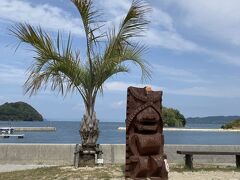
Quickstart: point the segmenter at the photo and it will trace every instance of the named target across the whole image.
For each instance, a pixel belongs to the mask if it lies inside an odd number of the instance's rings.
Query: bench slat
[[[240,155],[240,152],[222,152],[206,151],[177,151],[177,154],[182,154],[197,155]]]

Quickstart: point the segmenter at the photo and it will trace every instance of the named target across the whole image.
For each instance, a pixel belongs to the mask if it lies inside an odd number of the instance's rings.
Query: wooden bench
[[[177,154],[184,154],[185,156],[185,167],[191,169],[193,169],[193,155],[235,155],[236,157],[236,167],[239,168],[240,168],[240,152],[222,152],[206,151],[177,151]]]

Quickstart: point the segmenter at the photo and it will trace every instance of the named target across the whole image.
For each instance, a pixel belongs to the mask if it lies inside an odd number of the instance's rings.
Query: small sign
[[[97,164],[103,164],[103,159],[97,159]]]
[[[167,159],[164,159],[165,165],[167,172],[170,172],[169,163],[168,165]]]

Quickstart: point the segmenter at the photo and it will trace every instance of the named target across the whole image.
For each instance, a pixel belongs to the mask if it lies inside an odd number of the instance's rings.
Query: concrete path
[[[50,165],[17,165],[8,164],[4,165],[0,165],[0,172],[9,172],[21,170],[34,169],[42,167],[50,167]]]

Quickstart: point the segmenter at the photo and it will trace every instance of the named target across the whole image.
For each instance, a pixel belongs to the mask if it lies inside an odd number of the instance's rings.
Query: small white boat
[[[10,127],[0,127],[0,134],[12,134],[14,130],[14,128]]]
[[[24,138],[24,134],[13,134],[14,130],[14,128],[10,127],[0,127],[0,137],[7,138],[12,137],[16,137],[20,139],[20,138]]]
[[[121,131],[125,131],[126,129],[126,127],[118,127],[118,130]]]

